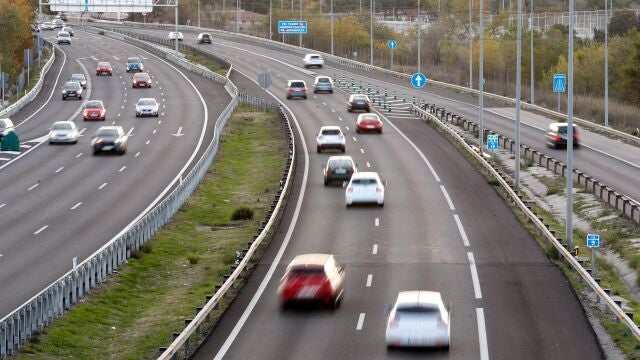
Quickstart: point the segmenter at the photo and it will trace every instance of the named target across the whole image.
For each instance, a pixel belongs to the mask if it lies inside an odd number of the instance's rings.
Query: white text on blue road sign
[[[554,74],[553,83],[553,92],[558,93],[564,93],[566,90],[566,74]]]
[[[424,87],[426,83],[426,79],[427,79],[425,75],[421,73],[414,73],[411,78],[411,83],[414,88],[420,88]]]
[[[397,45],[396,41],[393,40],[389,40],[388,42],[388,46],[390,49],[394,49],[398,46]]]
[[[498,135],[496,134],[491,134],[487,135],[487,146],[488,150],[493,151],[498,150],[499,146],[499,142]]]
[[[298,34],[303,33],[301,34],[307,33],[307,21],[278,21],[278,32],[282,34]]]
[[[587,237],[587,246],[590,248],[598,248],[599,246],[600,240],[600,236],[597,234],[588,234]]]

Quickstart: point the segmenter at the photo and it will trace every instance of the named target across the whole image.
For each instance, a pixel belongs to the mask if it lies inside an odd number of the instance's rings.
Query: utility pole
[[[42,15],[42,5],[41,0],[39,0],[38,3],[38,15],[37,24],[38,28],[37,37],[38,62],[39,67],[41,68],[41,59],[42,57],[41,42],[40,32],[43,31],[40,27],[40,23]],[[52,51],[55,51],[54,47],[53,49],[52,47]],[[4,99],[3,97],[3,101],[4,103]]]
[[[569,38],[568,61],[568,90],[567,113],[567,165],[566,176],[567,210],[566,214],[567,218],[566,223],[566,234],[569,250],[573,250],[573,234],[572,230],[573,202],[573,129],[573,68],[574,61],[573,59],[574,51],[574,0],[569,0]]]
[[[607,5],[608,0],[605,0],[605,22],[604,26],[605,44],[604,65],[605,75],[604,83],[605,89],[605,111],[604,124],[607,128],[609,125],[608,116],[609,118],[608,103],[608,22],[609,18],[607,13],[608,7],[608,3]]]
[[[533,0],[530,0],[530,102],[532,105],[535,104],[535,81],[534,60],[534,40],[533,17],[532,18],[533,11]]]
[[[515,135],[516,140],[515,149],[515,190],[516,194],[520,194],[520,133],[521,87],[521,54],[522,32],[522,0],[518,0],[518,5],[517,36],[517,57],[516,89],[516,112]]]
[[[473,35],[472,14],[473,0],[469,0],[469,88],[473,88],[473,53],[472,49],[473,39]]]
[[[302,21],[302,0],[299,0],[299,21]],[[299,47],[302,47],[302,33],[300,33],[299,36]]]
[[[331,44],[331,55],[334,55],[334,21],[333,4],[333,0],[331,0],[330,5],[330,20]]]
[[[179,0],[176,0],[175,15],[175,30],[176,34],[175,39],[175,48],[176,56],[179,52],[179,48],[178,29],[178,16]]]
[[[240,26],[240,0],[236,0],[236,32],[239,33],[240,31],[239,24]]]
[[[374,8],[375,0],[371,0],[370,3],[371,20],[370,21],[370,65],[373,65],[373,47],[374,49],[373,42],[373,25],[374,17],[373,19],[374,12]]]
[[[483,101],[483,89],[484,85],[483,70],[483,43],[484,31],[483,8],[483,4],[484,0],[480,0],[479,7],[479,12],[480,16],[479,23],[479,85],[479,113],[480,127],[479,131],[480,147],[480,154],[482,157],[483,151],[484,142],[483,119],[483,110],[484,106]]]
[[[197,2],[197,9],[198,23],[198,27],[201,27],[200,16],[200,0],[196,0]]]
[[[269,3],[269,30],[268,35],[269,33],[269,39],[272,40],[272,11],[273,7],[272,0],[270,0]]]

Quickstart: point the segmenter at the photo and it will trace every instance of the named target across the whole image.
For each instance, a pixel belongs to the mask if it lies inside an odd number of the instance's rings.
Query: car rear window
[[[416,314],[439,314],[439,309],[436,307],[414,306],[408,305],[410,306],[404,306],[398,307],[396,311],[397,313]]]
[[[567,134],[567,130],[568,126],[559,126],[558,129],[558,133],[564,135],[566,135]],[[578,132],[578,130],[576,126],[574,124],[573,129],[574,134],[577,134]]]
[[[353,99],[353,101],[365,101],[368,99],[364,96],[354,96]]]
[[[350,161],[346,160],[332,160],[331,162],[330,160],[329,167],[332,168],[349,168],[353,167],[352,163]]]
[[[319,78],[318,81],[320,83],[329,83],[330,81],[330,79],[328,78]]]
[[[101,108],[103,104],[97,101],[90,101],[86,103],[85,108]]]
[[[352,184],[361,185],[368,185],[377,184],[377,180],[375,179],[366,179],[362,178],[364,179],[354,179],[352,180]]]
[[[85,76],[81,74],[73,74],[71,77],[72,80],[84,80],[85,78]]]
[[[292,276],[307,276],[320,275],[324,275],[324,269],[320,267],[302,267],[298,268],[294,268],[289,270],[289,275]]]
[[[336,129],[324,129],[326,130],[322,130],[322,135],[339,135],[341,133],[340,130]]]
[[[106,62],[100,62],[98,65],[98,66],[103,67],[109,67],[110,65],[110,63]]]
[[[322,59],[321,58],[321,57],[317,55],[313,55],[315,56],[311,56],[310,58],[316,60]]]
[[[305,84],[302,82],[292,82],[291,85],[291,87],[297,88],[301,87],[305,87]]]

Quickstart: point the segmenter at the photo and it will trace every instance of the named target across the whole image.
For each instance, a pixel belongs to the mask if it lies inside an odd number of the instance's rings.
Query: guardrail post
[[[0,356],[8,355],[7,354],[7,350],[6,346],[7,338],[7,326],[6,321],[4,321],[0,323]]]
[[[631,206],[631,219],[636,222],[636,224],[640,223],[640,218],[639,220],[635,220],[635,213],[637,212],[638,208],[638,204],[634,203],[632,203]]]

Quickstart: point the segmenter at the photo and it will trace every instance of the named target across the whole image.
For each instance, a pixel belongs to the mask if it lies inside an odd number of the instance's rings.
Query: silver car
[[[85,89],[87,84],[87,80],[84,74],[79,73],[76,73],[72,74],[68,81],[73,81],[77,82],[81,85],[83,89]]]
[[[307,100],[307,96],[308,90],[306,84],[303,80],[289,80],[287,86],[287,94],[285,98],[290,99],[294,97],[301,97]]]
[[[317,92],[325,91],[331,93],[333,93],[333,84],[332,79],[328,76],[318,76],[315,78],[314,85],[314,93],[319,93]]]
[[[157,102],[155,98],[140,98],[136,105],[136,117],[151,116],[158,117],[159,108],[159,104]]]
[[[78,130],[74,122],[70,121],[58,121],[53,124],[50,130],[49,135],[49,144],[60,143],[69,143],[73,144],[77,143],[78,139],[80,135]]]

